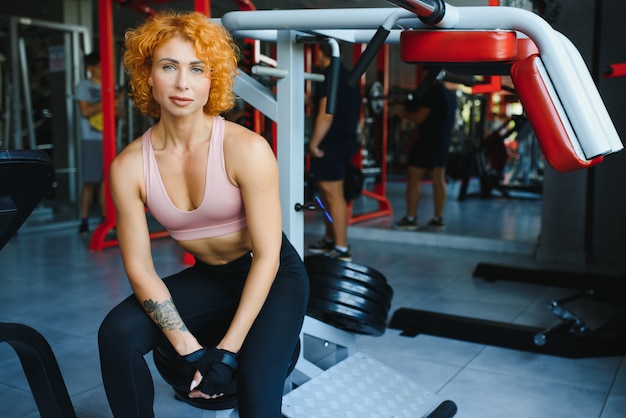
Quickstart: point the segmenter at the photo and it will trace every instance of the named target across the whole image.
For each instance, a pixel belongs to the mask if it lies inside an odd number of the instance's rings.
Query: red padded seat
[[[455,64],[464,63],[504,63],[514,61],[517,57],[517,36],[515,31],[497,30],[493,31],[475,30],[405,30],[400,35],[400,48],[401,60],[408,63],[451,63]]]

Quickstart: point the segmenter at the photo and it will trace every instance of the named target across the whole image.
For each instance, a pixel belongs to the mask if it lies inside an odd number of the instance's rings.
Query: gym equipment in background
[[[54,178],[54,170],[51,160],[45,152],[37,150],[0,150],[0,250],[12,238],[45,194],[49,192]],[[67,389],[53,351],[44,337],[37,330],[22,324],[0,322],[0,342],[6,342],[15,350],[20,360],[41,417],[46,418],[63,418],[76,417]]]
[[[623,356],[626,352],[626,309],[623,302],[626,297],[626,285],[623,277],[583,272],[528,268],[520,266],[510,266],[479,262],[472,276],[490,281],[503,280],[545,286],[551,286],[572,290],[572,295],[550,301],[546,307],[557,319],[552,326],[545,327],[533,326],[447,314],[409,308],[400,308],[395,311],[389,324],[389,328],[402,330],[404,336],[415,336],[421,333],[520,350],[572,358],[611,356]]]

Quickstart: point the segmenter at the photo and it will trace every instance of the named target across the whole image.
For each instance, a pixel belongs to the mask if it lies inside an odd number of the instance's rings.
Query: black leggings
[[[243,418],[281,418],[282,396],[288,365],[297,344],[307,306],[309,293],[309,282],[303,261],[284,235],[279,270],[266,301],[244,342],[238,356],[237,389],[238,413]],[[139,304],[135,296],[131,295],[114,308],[105,318],[100,328],[98,338],[103,381],[111,409],[115,418],[153,417],[154,385],[144,356],[158,346],[170,346],[164,335]],[[220,336],[214,343],[218,342],[226,331],[236,309],[251,262],[251,255],[247,255],[226,265],[212,266],[198,262],[193,266],[164,279],[181,316],[190,331],[200,340],[202,335]]]

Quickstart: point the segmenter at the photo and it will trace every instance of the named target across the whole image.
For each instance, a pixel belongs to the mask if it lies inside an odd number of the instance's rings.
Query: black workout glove
[[[207,349],[203,348],[185,356],[185,360],[193,365],[203,376],[201,384],[193,389],[198,389],[203,393],[209,395],[218,395],[224,393],[231,381],[238,365],[236,354],[229,351],[216,348]]]

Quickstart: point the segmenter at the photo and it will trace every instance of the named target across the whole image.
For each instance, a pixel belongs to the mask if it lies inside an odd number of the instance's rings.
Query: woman
[[[143,356],[157,347],[171,347],[190,365],[189,398],[213,398],[221,396],[235,374],[237,381],[238,410],[241,417],[280,417],[283,387],[289,362],[298,340],[308,300],[308,279],[301,258],[282,233],[277,164],[268,142],[262,137],[219,116],[234,105],[232,86],[237,69],[236,47],[226,31],[200,14],[170,12],[157,15],[126,34],[124,64],[130,76],[130,88],[137,108],[159,121],[120,153],[111,164],[111,190],[117,213],[117,232],[123,263],[134,293],[118,305],[106,317],[98,333],[103,380],[114,417],[153,416],[153,382]],[[186,252],[195,255],[196,265],[161,280],[153,265],[145,206]],[[202,346],[209,336],[217,336],[213,346]]]

